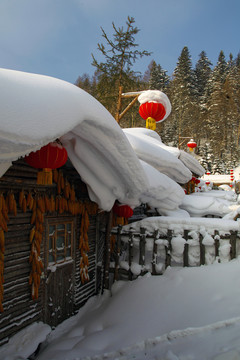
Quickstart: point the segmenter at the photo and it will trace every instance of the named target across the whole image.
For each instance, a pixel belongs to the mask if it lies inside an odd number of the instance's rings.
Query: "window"
[[[50,265],[62,263],[72,259],[73,243],[73,221],[53,222],[49,221],[48,226],[48,264]]]

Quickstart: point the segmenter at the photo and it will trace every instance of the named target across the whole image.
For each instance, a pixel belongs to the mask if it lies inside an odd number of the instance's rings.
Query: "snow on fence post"
[[[146,237],[146,229],[142,227],[140,229],[140,235],[139,252],[139,265],[140,265],[144,266],[145,264],[145,253]]]
[[[184,267],[188,267],[189,265],[188,252],[189,248],[189,244],[187,243],[188,237],[188,230],[184,230],[184,238],[186,241],[184,245],[183,260],[183,265]]]
[[[129,254],[128,263],[129,267],[128,274],[128,279],[131,280],[132,280],[133,275],[131,270],[133,251],[133,233],[131,230],[129,233],[128,248]]]
[[[199,233],[199,237],[200,251],[200,265],[205,265],[205,245],[203,243],[203,237],[201,233]]]
[[[156,269],[157,253],[157,246],[156,239],[157,241],[159,231],[157,230],[154,231],[153,245],[152,262],[152,275],[156,275],[157,274]]]
[[[165,245],[165,251],[166,255],[165,262],[165,268],[168,268],[166,267],[171,266],[171,258],[172,246],[171,242],[172,238],[172,230],[168,229],[167,233],[167,237],[168,245]]]

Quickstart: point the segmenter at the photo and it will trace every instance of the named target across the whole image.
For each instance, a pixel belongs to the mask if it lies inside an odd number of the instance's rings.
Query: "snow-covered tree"
[[[169,77],[166,70],[162,69],[161,65],[156,63],[157,62],[153,61],[152,64],[150,71],[149,85],[149,89],[165,91],[166,88],[169,82]]]

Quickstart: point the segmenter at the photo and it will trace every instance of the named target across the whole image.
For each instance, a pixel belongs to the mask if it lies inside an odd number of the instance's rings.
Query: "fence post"
[[[231,259],[237,258],[236,257],[236,242],[237,232],[235,232],[231,230],[230,233],[230,243],[231,247],[230,254]]]
[[[165,251],[166,255],[165,262],[165,268],[168,268],[166,267],[171,266],[171,257],[172,247],[171,243],[172,237],[172,230],[168,230],[167,235],[167,237],[168,245],[165,245]]]
[[[146,237],[146,229],[142,227],[140,229],[140,236],[139,253],[139,265],[145,265],[145,253]]]
[[[129,267],[128,274],[128,279],[131,280],[132,280],[132,274],[133,276],[131,269],[132,259],[133,243],[133,235],[132,231],[130,231],[129,236],[128,244],[129,250],[128,248],[129,252],[129,256],[128,263]]]
[[[184,245],[183,262],[183,266],[186,267],[190,266],[189,265],[189,260],[188,256],[189,244],[187,243],[188,237],[188,230],[184,230],[184,238],[186,241],[186,243]]]
[[[218,230],[215,230],[214,233],[214,237],[215,253],[215,258],[219,257],[219,249],[220,243],[219,238],[219,234]]]
[[[155,230],[154,233],[153,246],[152,263],[152,275],[156,275],[156,269],[157,253],[157,245],[156,241],[158,236],[158,230]]]
[[[205,247],[202,242],[203,241],[203,237],[199,232],[199,236],[200,250],[200,265],[205,265]]]
[[[119,279],[119,261],[121,245],[121,236],[122,226],[120,225],[118,225],[117,234],[116,249],[115,266],[114,277],[114,281],[118,281]]]

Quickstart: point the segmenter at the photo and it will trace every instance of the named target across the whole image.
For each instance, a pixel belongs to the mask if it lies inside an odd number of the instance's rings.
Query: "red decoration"
[[[210,175],[210,171],[207,171],[206,174],[207,175],[209,176]]]
[[[196,177],[195,182],[197,184],[201,183],[200,182],[200,179],[197,179]]]
[[[113,212],[119,217],[129,218],[133,215],[133,211],[131,207],[127,205],[122,205],[115,203],[113,207]]]
[[[166,110],[163,104],[162,103],[152,102],[147,102],[143,104],[142,104],[139,109],[139,113],[142,118],[146,120],[149,117],[153,118],[156,122],[163,120],[163,119],[166,114]]]
[[[198,147],[197,146],[197,143],[191,139],[187,144],[188,147],[191,152],[195,149],[194,148]]]
[[[43,171],[38,173],[38,177],[37,182],[39,184],[52,184],[52,174],[51,170],[58,168],[62,166],[66,163],[68,157],[66,149],[60,144],[56,142],[52,142],[45,146],[44,146],[39,150],[35,152],[31,152],[28,156],[25,157],[25,161],[31,166],[39,169],[43,169]]]
[[[210,185],[210,181],[206,181],[205,183],[207,186]]]

